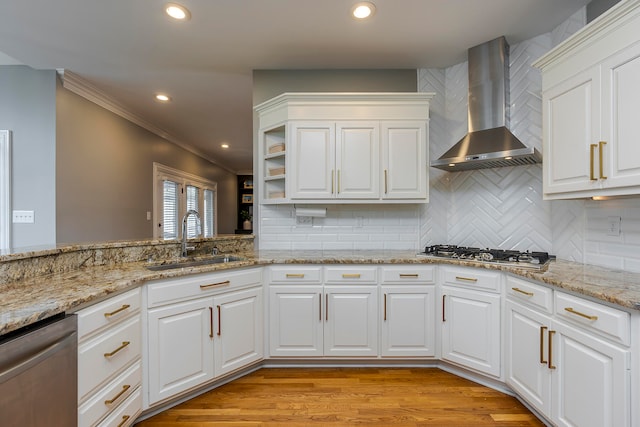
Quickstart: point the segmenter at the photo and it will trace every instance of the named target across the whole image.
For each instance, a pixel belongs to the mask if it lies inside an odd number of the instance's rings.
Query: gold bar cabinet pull
[[[401,278],[417,278],[420,276],[417,274],[402,274],[402,273],[398,276]]]
[[[122,420],[118,425],[117,427],[121,427],[125,425],[130,418],[130,416],[128,415],[124,415],[123,417],[122,415]]]
[[[104,401],[105,405],[110,405],[112,404],[122,396],[126,391],[130,389],[131,386],[129,385],[123,385],[122,390],[112,398]]]
[[[594,176],[594,149],[598,147],[598,145],[596,144],[590,144],[590,180],[594,181],[598,179]]]
[[[603,146],[607,144],[605,141],[600,141],[598,145],[599,147],[599,178],[602,179],[607,179],[607,176],[604,175],[603,156]]]
[[[359,278],[362,276],[358,273],[350,274],[344,273],[346,274],[342,274],[342,277],[345,278]]]
[[[322,295],[323,294],[319,293],[319,321],[322,321]]]
[[[547,329],[547,327],[545,326],[541,326],[540,329],[540,363],[542,364],[546,364],[547,362],[544,358],[544,336]]]
[[[329,303],[329,296],[327,293],[325,296],[325,321],[328,321]]]
[[[337,173],[337,193],[339,194],[341,190],[341,170],[338,170]]]
[[[331,172],[331,194],[334,194],[335,190],[335,172],[333,169]]]
[[[104,315],[107,319],[108,318],[117,314],[131,307],[130,306],[129,304],[124,304],[123,306],[118,309],[112,312],[106,313],[104,313]]]
[[[114,356],[116,354],[128,346],[131,343],[128,341],[124,341],[121,346],[120,346],[113,351],[108,353],[104,353],[104,357],[107,358]]]
[[[598,316],[585,314],[575,310],[571,307],[566,307],[564,310],[573,314],[580,316],[589,320],[594,321],[598,319]]]
[[[446,321],[445,312],[445,299],[446,295],[443,295],[442,298],[442,321],[444,322]]]
[[[304,278],[305,276],[306,275],[302,273],[298,274],[288,273],[286,274],[286,278]]]
[[[228,285],[230,284],[230,281],[228,280],[226,281],[215,283],[204,285],[200,285],[200,289],[204,290],[210,288],[219,286]]]
[[[387,319],[387,295],[385,292],[384,297],[384,321],[388,320]]]
[[[470,278],[459,276],[455,276],[456,280],[463,281],[473,282],[474,283],[478,281],[478,279],[476,278]]]
[[[209,337],[212,338],[213,338],[213,307],[209,307],[210,315],[210,332]]]
[[[552,357],[553,349],[552,351],[553,335],[557,332],[549,329],[548,334],[548,368],[551,369],[556,369],[556,366],[554,366],[552,361]]]
[[[385,168],[384,173],[384,193],[387,194],[388,192],[388,172]]]
[[[221,306],[219,305],[217,305],[218,319],[218,331],[217,335],[220,336],[221,336]]]
[[[516,287],[512,287],[512,290],[519,293],[529,296],[533,296],[535,294],[532,292],[530,292],[522,290]]]

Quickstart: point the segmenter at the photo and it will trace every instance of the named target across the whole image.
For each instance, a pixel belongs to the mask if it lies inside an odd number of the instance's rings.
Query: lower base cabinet
[[[631,425],[630,416],[630,355],[628,350],[599,338],[576,327],[509,299],[506,304],[507,316],[506,383],[539,412],[558,426],[569,427],[614,427]],[[586,322],[598,321],[595,316]]]
[[[242,368],[263,358],[263,304],[259,270],[247,270],[224,275],[210,275],[201,279],[168,280],[149,285],[149,298],[151,306],[147,311],[148,331],[147,359],[148,373],[148,391],[149,406],[173,397],[180,393],[202,385],[214,379]],[[191,289],[181,301],[180,288]],[[202,292],[208,296],[187,299]],[[234,286],[243,287],[237,290]]]
[[[446,286],[442,286],[442,359],[497,377],[501,376],[501,348],[500,295]]]

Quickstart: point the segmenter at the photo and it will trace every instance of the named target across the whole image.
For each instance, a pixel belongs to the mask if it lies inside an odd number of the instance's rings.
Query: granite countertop
[[[429,258],[417,256],[414,251],[257,251],[242,254],[247,260],[233,262],[159,271],[148,270],[149,262],[134,262],[105,266],[95,266],[79,268],[72,271],[49,274],[8,283],[2,289],[2,305],[0,309],[0,335],[62,312],[72,312],[110,296],[141,285],[148,281],[237,268],[275,264],[387,264],[401,263],[406,264],[447,264],[503,271],[550,285],[557,289],[571,292],[589,297],[627,309],[640,310],[640,273],[633,273],[560,260],[551,263],[547,271],[542,272],[479,262]]]

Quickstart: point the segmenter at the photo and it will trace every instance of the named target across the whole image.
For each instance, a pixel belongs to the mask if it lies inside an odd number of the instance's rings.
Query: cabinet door
[[[543,181],[545,194],[598,189],[601,183],[597,178],[597,146],[600,136],[600,88],[599,67],[593,67],[546,91],[543,96],[544,157],[543,166]]]
[[[507,339],[505,355],[506,359],[506,383],[530,404],[547,417],[551,416],[551,371],[547,366],[548,347],[547,343],[548,331],[552,321],[549,317],[511,301],[507,301],[506,305]]]
[[[269,345],[271,357],[286,356],[323,356],[323,319],[322,315],[323,293],[322,285],[313,286],[309,285],[303,285],[297,285],[269,286]]]
[[[335,286],[325,286],[325,303],[324,356],[378,356],[378,316],[377,287],[364,285],[358,286],[339,285]]]
[[[383,286],[382,291],[382,339],[381,356],[435,356],[435,341],[434,286]]]
[[[490,294],[475,291],[442,286],[442,358],[462,365],[475,370],[499,377],[501,373],[500,342],[500,295]]]
[[[291,199],[331,199],[335,197],[335,125],[331,122],[293,122],[291,125],[290,160],[286,176],[291,177]]]
[[[381,126],[382,132],[382,167],[383,171],[382,182],[382,197],[388,199],[427,199],[428,179],[427,166],[428,162],[427,143],[427,128],[425,122],[403,122],[382,122]]]
[[[602,123],[603,129],[601,138],[606,144],[603,148],[604,166],[603,175],[607,177],[603,182],[606,187],[617,187],[636,186],[640,185],[640,128],[638,124],[638,112],[640,108],[640,43],[636,43],[629,48],[607,59],[602,65],[602,92],[603,112]]]
[[[556,332],[551,338],[552,351],[550,352],[552,359],[551,364],[556,367],[552,375],[552,384],[555,400],[553,406],[553,419],[558,426],[603,427],[621,427],[630,425],[630,393],[629,352],[586,334],[576,328],[557,322],[553,326]]]
[[[336,127],[336,194],[338,198],[353,199],[377,199],[379,195],[379,172],[380,168],[379,159],[379,122],[358,121],[356,122],[337,122]]]
[[[263,351],[262,288],[253,288],[245,290],[215,296],[213,300],[216,319],[214,345],[215,376],[219,376],[235,370],[262,359]]]
[[[175,395],[180,392],[199,385],[213,378],[214,369],[213,356],[213,307],[211,298],[204,298],[187,302],[170,305],[154,309],[148,311],[148,336],[149,402],[152,404]]]

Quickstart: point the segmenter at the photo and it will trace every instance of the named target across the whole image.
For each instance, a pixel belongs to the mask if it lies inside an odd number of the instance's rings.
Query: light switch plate
[[[34,223],[34,211],[17,210],[13,210],[13,223]]]
[[[619,236],[621,231],[620,229],[621,227],[621,217],[615,216],[609,216],[611,217],[607,217],[607,230],[606,234],[609,236]]]

